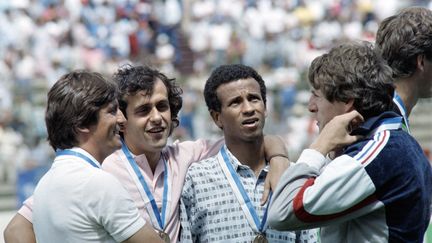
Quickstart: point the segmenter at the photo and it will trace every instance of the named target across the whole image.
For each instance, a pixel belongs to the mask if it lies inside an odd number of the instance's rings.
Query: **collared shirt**
[[[146,222],[140,216],[134,203],[126,191],[115,177],[99,168],[99,163],[91,155],[81,148],[74,148],[69,150],[80,154],[82,158],[75,155],[60,155],[56,157],[52,166],[39,182],[34,193],[35,204],[33,218],[33,224],[37,241],[42,242],[124,242],[144,226]]]
[[[190,141],[178,143],[166,147],[162,152],[163,157],[167,157],[170,171],[171,191],[171,201],[169,204],[169,209],[170,213],[168,221],[166,224],[166,231],[170,236],[172,242],[177,242],[180,229],[179,210],[179,200],[186,172],[191,163],[216,154],[219,150],[223,142],[223,138],[215,143],[210,143],[208,140],[201,140],[194,141]],[[102,165],[102,169],[115,176],[121,183],[128,192],[138,208],[141,215],[147,222],[151,222],[144,200],[140,193],[140,189],[141,185],[137,185],[134,180],[134,175],[129,172],[126,166],[127,161],[124,157],[124,153],[120,150],[118,150],[105,159]],[[145,155],[139,155],[134,157],[145,180],[151,189],[154,197],[159,208],[161,208],[162,204],[164,169],[163,158],[157,163],[154,175],[146,159]],[[25,202],[18,212],[32,223],[33,198],[29,197]]]
[[[181,236],[181,242],[252,242],[256,235],[249,223],[232,189],[217,160],[217,155],[194,164],[189,168],[183,189],[181,199],[181,223],[182,227]],[[260,206],[260,199],[264,190],[264,183],[268,169],[268,165],[262,170],[257,178],[251,168],[240,163],[225,147],[231,163],[246,191],[261,221],[268,205]],[[269,242],[296,242],[296,232],[279,232],[268,228],[265,232]],[[299,232],[301,242],[317,242],[317,230],[307,230]]]

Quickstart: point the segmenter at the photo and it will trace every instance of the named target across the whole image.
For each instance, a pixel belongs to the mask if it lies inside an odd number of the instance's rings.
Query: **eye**
[[[164,101],[159,103],[156,105],[157,110],[161,112],[163,112],[169,110],[170,108],[168,101]]]
[[[135,113],[142,116],[146,116],[151,110],[151,106],[147,105],[143,106],[141,106],[137,108]]]
[[[258,95],[250,95],[248,98],[248,100],[253,102],[260,101],[262,100],[260,96]]]
[[[116,115],[118,110],[118,105],[116,104],[110,104],[108,108],[108,112],[113,115]]]
[[[233,100],[230,102],[229,102],[228,106],[232,106],[230,107],[235,106],[236,106],[240,104],[240,100],[239,99],[235,99]]]

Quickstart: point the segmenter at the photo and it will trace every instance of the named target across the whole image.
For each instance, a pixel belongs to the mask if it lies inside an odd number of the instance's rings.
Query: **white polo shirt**
[[[33,224],[37,241],[42,242],[122,242],[129,238],[145,225],[145,221],[140,215],[132,199],[116,178],[103,170],[94,167],[82,158],[69,155],[57,156],[49,171],[42,178],[36,188],[34,193]],[[83,154],[90,158],[98,165],[97,161],[85,151],[79,148],[73,148],[73,150]]]

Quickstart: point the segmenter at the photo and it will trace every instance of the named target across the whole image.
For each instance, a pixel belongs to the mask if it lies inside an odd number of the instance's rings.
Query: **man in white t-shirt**
[[[118,88],[114,83],[106,81],[99,73],[83,71],[74,71],[61,77],[49,91],[45,118],[49,142],[56,152],[56,157],[50,170],[42,178],[34,191],[33,224],[37,242],[162,242],[150,225],[139,214],[138,210],[130,196],[115,177],[100,169],[102,161],[115,150],[121,147],[121,142],[119,133],[121,124],[126,121],[118,106]]]

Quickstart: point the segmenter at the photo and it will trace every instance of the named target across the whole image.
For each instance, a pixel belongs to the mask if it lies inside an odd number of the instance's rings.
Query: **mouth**
[[[121,126],[116,126],[114,130],[113,129],[113,134],[116,135],[120,135],[121,128],[119,127]]]
[[[259,119],[257,118],[249,118],[251,119],[247,119],[242,122],[242,125],[248,127],[254,126],[257,125],[258,121],[259,123]]]
[[[164,127],[154,127],[152,128],[147,130],[147,133],[158,134],[158,133],[162,133],[165,129]]]

